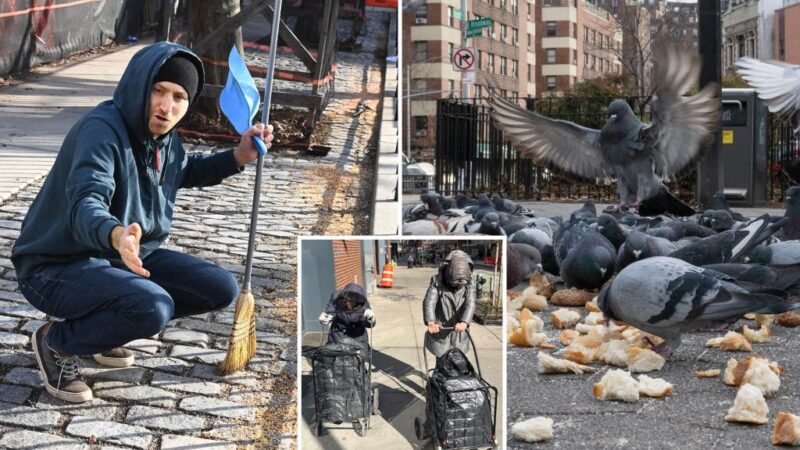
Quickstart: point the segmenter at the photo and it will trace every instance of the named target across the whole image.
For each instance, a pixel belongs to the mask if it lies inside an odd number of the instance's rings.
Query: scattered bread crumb
[[[565,359],[576,362],[580,364],[592,364],[595,360],[596,355],[598,351],[598,348],[589,348],[577,342],[574,342],[566,348],[564,355]]]
[[[777,363],[769,361],[768,359],[760,357],[749,357],[739,361],[731,358],[727,363],[723,378],[723,382],[728,385],[737,386],[743,385],[748,383],[759,389],[766,397],[777,392],[780,386],[780,375],[782,375],[782,370]]]
[[[708,369],[710,370],[700,371],[695,371],[695,375],[699,378],[714,378],[719,376],[722,370],[718,369]]]
[[[765,399],[761,391],[756,387],[749,384],[744,384],[738,391],[733,406],[729,409],[728,413],[725,417],[725,421],[763,424],[768,421],[767,415],[769,410]]]
[[[581,319],[581,315],[577,311],[561,308],[551,313],[551,320],[553,324],[556,328],[561,329],[570,328],[576,325]]]
[[[742,334],[732,331],[731,331],[721,338],[714,338],[710,339],[706,342],[706,346],[717,347],[725,351],[741,351],[750,352],[752,351],[752,347],[750,343]]]
[[[774,324],[776,319],[775,315],[771,314],[767,315],[757,314],[756,313],[755,318],[756,323],[761,327],[770,327]]]
[[[641,375],[638,377],[639,383],[639,393],[643,396],[659,398],[669,395],[673,390],[673,385],[665,380],[660,378],[651,378],[646,375]]]
[[[787,327],[795,327],[800,326],[800,313],[791,311],[787,312],[781,314],[777,316],[777,323],[782,326]]]
[[[590,302],[587,302],[584,306],[587,311],[591,313],[592,312],[601,312],[601,311],[597,303],[598,299],[596,295]]]
[[[595,368],[580,364],[570,361],[553,357],[545,353],[540,351],[537,356],[538,360],[538,372],[543,374],[550,373],[566,373],[571,372],[577,374],[582,374],[585,372],[596,372]]]
[[[555,290],[555,285],[551,283],[543,273],[539,272],[535,272],[529,280],[529,285],[537,290],[537,294],[545,297],[548,299],[554,294]]]
[[[559,340],[562,345],[566,346],[570,345],[578,334],[577,330],[568,329],[566,330],[562,330],[559,337]]]
[[[781,411],[778,415],[776,421],[772,435],[772,445],[789,445],[796,446],[800,445],[800,417],[789,413]]]
[[[522,301],[522,307],[532,310],[540,311],[544,310],[547,306],[547,298],[537,293],[537,289],[533,287],[526,287],[522,292],[520,297]]]
[[[547,342],[547,335],[543,331],[543,322],[540,317],[535,316],[527,309],[523,309],[520,314],[520,319],[521,327],[515,330],[508,338],[509,343],[518,346],[527,347],[539,346]]]
[[[555,292],[550,298],[550,302],[555,305],[562,306],[585,306],[585,304],[592,300],[593,296],[591,293],[574,288],[564,289]]]
[[[593,383],[593,393],[594,397],[600,400],[619,400],[627,402],[636,402],[639,398],[639,391],[638,382],[633,378],[629,372],[621,369],[612,369],[606,373],[598,383]]]
[[[746,313],[743,317],[744,319],[749,320],[755,320],[756,318],[756,314],[754,313]]]
[[[549,440],[553,438],[553,419],[545,417],[537,417],[518,422],[512,425],[511,430],[513,437],[516,439],[527,442],[539,442]]]
[[[754,343],[763,343],[771,341],[771,327],[762,325],[758,331],[750,329],[746,324],[743,328],[743,335],[749,342]]]
[[[632,372],[647,372],[660,370],[664,365],[666,361],[661,355],[649,349],[645,349],[636,347],[633,347],[626,350],[627,358],[627,368]]]
[[[606,364],[621,367],[627,367],[628,363],[628,355],[625,351],[631,348],[631,344],[625,340],[621,339],[614,339],[603,344],[597,356],[598,360]]]
[[[590,312],[584,320],[584,323],[588,325],[605,325],[605,319],[602,313],[598,312]]]
[[[519,320],[512,315],[506,314],[505,317],[506,333],[510,335],[512,333],[521,326]]]

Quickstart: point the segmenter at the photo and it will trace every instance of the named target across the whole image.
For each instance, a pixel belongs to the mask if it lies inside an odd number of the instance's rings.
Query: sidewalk
[[[324,426],[328,433],[318,438],[310,425],[314,425],[314,401],[310,377],[310,366],[306,360],[302,360],[302,408],[301,429],[303,449],[404,449],[432,448],[430,440],[418,441],[414,431],[414,419],[425,415],[424,391],[425,387],[423,354],[427,355],[429,368],[434,364],[433,357],[423,351],[424,328],[422,314],[422,301],[431,277],[436,272],[436,268],[407,269],[399,266],[395,269],[394,288],[382,289],[368,297],[376,316],[377,323],[373,337],[373,358],[377,372],[373,373],[372,382],[378,385],[381,415],[372,416],[372,428],[364,438],[358,436],[347,423],[337,425],[326,422]],[[484,326],[473,322],[470,329],[477,348],[480,364],[485,379],[499,390],[497,439],[502,442],[503,393],[502,388],[502,330],[500,326]],[[305,344],[318,345],[310,336]],[[469,359],[475,361],[471,353]]]

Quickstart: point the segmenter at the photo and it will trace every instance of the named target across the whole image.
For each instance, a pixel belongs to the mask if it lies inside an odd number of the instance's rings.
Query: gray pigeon
[[[786,208],[784,216],[788,219],[780,231],[775,236],[782,240],[787,240],[800,239],[800,186],[793,186],[788,188],[785,194],[786,200]]]
[[[489,96],[494,121],[523,157],[531,158],[538,163],[552,165],[580,177],[596,181],[616,179],[621,204],[637,205],[656,196],[664,195],[665,189],[660,179],[672,176],[700,157],[705,141],[713,138],[719,121],[721,104],[716,95],[716,85],[708,84],[694,96],[683,96],[698,80],[700,63],[697,55],[670,49],[659,60],[657,80],[658,87],[652,107],[654,121],[648,125],[639,120],[625,101],[616,99],[608,107],[610,118],[601,130],[587,128],[568,121],[552,119],[522,108],[498,95]],[[688,207],[672,197],[681,206],[678,210],[686,211]]]
[[[526,244],[516,243],[512,243],[508,245],[508,253],[507,257],[508,267],[506,273],[508,287],[512,288],[521,282],[528,280],[532,274],[540,269],[541,255],[538,249]]]
[[[800,138],[800,96],[800,67],[777,62],[765,62],[747,57],[739,59],[736,63],[737,72],[753,87],[769,108],[770,112],[777,114],[781,119],[791,124],[794,129],[795,136]]]
[[[800,264],[800,240],[790,240],[778,242],[768,245],[762,245],[757,247],[747,256],[743,260],[747,263],[759,264],[780,265],[780,266]]]
[[[630,231],[630,230],[622,227],[613,216],[607,214],[603,214],[598,218],[597,225],[597,231],[604,235],[615,247],[617,250],[621,247]]]
[[[559,262],[560,276],[568,287],[574,287],[580,289],[598,289],[613,275],[615,262],[616,250],[612,244],[602,235],[596,231],[590,230],[583,234],[579,241],[568,251],[565,258]]]
[[[711,328],[732,323],[746,313],[775,314],[799,308],[800,303],[786,292],[767,288],[750,290],[736,284],[733,279],[721,273],[701,268],[680,260],[668,257],[653,257],[632,264],[619,273],[613,281],[600,292],[598,299],[598,305],[607,318],[622,321],[642,330],[663,338],[667,348],[662,350],[675,351],[680,345],[682,332]]]
[[[633,231],[627,237],[624,243],[620,248],[616,259],[615,270],[618,272],[626,267],[636,261],[658,256],[666,256],[680,248],[675,243],[663,238],[648,235],[639,231]]]
[[[537,228],[522,228],[509,237],[509,244],[514,243],[521,243],[530,245],[538,249],[542,248],[546,245],[553,245],[552,237],[542,230]]]

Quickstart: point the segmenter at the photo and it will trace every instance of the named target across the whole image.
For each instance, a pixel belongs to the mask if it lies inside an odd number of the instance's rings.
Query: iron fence
[[[521,158],[500,130],[495,127],[490,117],[490,108],[480,99],[442,99],[437,102],[437,133],[435,157],[435,189],[446,195],[452,195],[460,191],[473,195],[483,192],[502,192],[510,198],[532,200],[579,200],[591,197],[598,201],[613,202],[619,201],[615,184],[599,185],[592,181],[582,179],[554,168],[538,165],[529,159]],[[607,105],[615,98],[601,97],[550,97],[522,99],[526,108],[552,118],[568,120],[587,127],[600,129],[607,120]],[[770,115],[768,135],[768,171],[762,175],[769,177],[767,197],[770,202],[781,202],[790,181],[781,171],[782,167],[800,159],[800,148],[791,128],[777,119],[774,115]],[[696,204],[696,167],[692,164],[667,183],[672,193],[688,204]],[[649,99],[630,97],[625,99],[645,122],[652,118],[648,107],[640,110],[639,105],[649,105]]]

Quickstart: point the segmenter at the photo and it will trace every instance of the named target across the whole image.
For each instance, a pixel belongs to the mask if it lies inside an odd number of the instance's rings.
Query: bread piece
[[[567,373],[571,372],[577,374],[582,374],[585,372],[596,372],[595,368],[580,364],[570,361],[553,357],[545,353],[540,351],[537,356],[538,362],[538,372],[543,374],[550,373]]]
[[[576,362],[580,364],[591,364],[595,362],[599,348],[590,348],[574,341],[566,349],[564,355],[563,355],[565,359]]]
[[[632,347],[630,343],[623,339],[614,339],[603,344],[597,356],[598,360],[606,364],[621,367],[627,367],[628,363],[628,357],[627,350]]]
[[[666,361],[662,356],[651,350],[635,347],[633,347],[626,350],[627,358],[627,368],[632,372],[647,372],[660,370],[664,365]]]
[[[719,376],[722,370],[718,369],[708,369],[710,370],[700,371],[695,371],[695,375],[699,378],[714,378]]]
[[[601,312],[601,311],[597,303],[598,299],[596,295],[590,302],[587,302],[584,306],[587,311],[591,313],[592,312]]]
[[[800,417],[789,413],[781,411],[777,417],[772,436],[772,445],[789,445],[796,446],[800,445]]]
[[[755,320],[756,318],[756,314],[754,313],[746,313],[743,317],[744,319],[749,320]]]
[[[756,387],[749,384],[744,384],[738,391],[733,406],[729,409],[728,413],[725,417],[725,421],[759,424],[765,424],[768,420],[767,415],[769,410],[767,404],[761,391]]]
[[[660,378],[651,378],[645,375],[641,375],[638,377],[639,385],[639,393],[643,396],[659,398],[669,395],[673,390],[673,385],[665,380]]]
[[[800,326],[800,313],[792,311],[786,312],[777,316],[777,323],[782,326],[787,327],[795,327]]]
[[[763,343],[771,341],[771,328],[768,326],[762,326],[758,331],[750,329],[746,324],[743,328],[743,335],[749,342],[754,343]]]
[[[547,342],[547,336],[543,331],[543,322],[539,317],[535,316],[527,309],[523,309],[520,314],[521,327],[515,330],[508,338],[509,343],[517,346],[526,347],[539,346]]]
[[[637,381],[632,377],[630,373],[621,369],[612,369],[603,376],[599,383],[593,383],[593,393],[594,397],[600,400],[618,400],[628,402],[636,402],[639,398],[639,386]]]
[[[574,330],[568,329],[566,330],[562,330],[559,337],[559,340],[562,345],[566,346],[570,345],[573,341],[579,334]]]
[[[556,292],[550,297],[550,302],[555,305],[560,306],[583,306],[593,299],[593,295],[589,292],[573,288],[569,289],[563,289]]]
[[[770,327],[774,324],[776,319],[775,315],[770,314],[768,315],[756,314],[755,319],[756,323],[761,327],[765,326]]]
[[[752,347],[749,341],[742,335],[734,331],[730,331],[724,336],[720,338],[714,338],[710,339],[706,342],[706,346],[717,347],[725,351],[739,351],[750,352],[752,351]]]
[[[581,320],[581,316],[577,311],[561,308],[551,313],[551,320],[555,328],[562,329],[571,328],[577,324]]]
[[[535,272],[529,279],[529,286],[534,287],[536,290],[538,295],[545,296],[548,300],[555,292],[555,285],[549,281],[543,273],[539,272]]]
[[[750,384],[761,390],[764,395],[768,396],[777,392],[780,386],[780,375],[782,375],[782,370],[777,363],[773,362],[761,357],[749,357],[739,361],[732,359],[729,360],[724,374],[723,383],[734,386],[738,386],[746,384]]]
[[[544,417],[536,417],[513,424],[511,428],[512,435],[515,439],[526,442],[539,442],[549,440],[553,438],[553,419]]]
[[[510,301],[509,302],[507,310],[511,315],[511,316],[515,318],[519,318],[520,313],[523,303],[523,298],[521,295]]]
[[[598,312],[590,312],[584,320],[587,325],[605,325],[605,319],[602,313]]]
[[[532,310],[540,311],[544,310],[547,306],[547,298],[543,296],[538,294],[536,289],[532,287],[528,287],[523,290],[521,295],[522,307]]]
[[[510,335],[517,329],[521,327],[519,320],[511,315],[507,314],[506,313],[505,318],[506,333]]]

